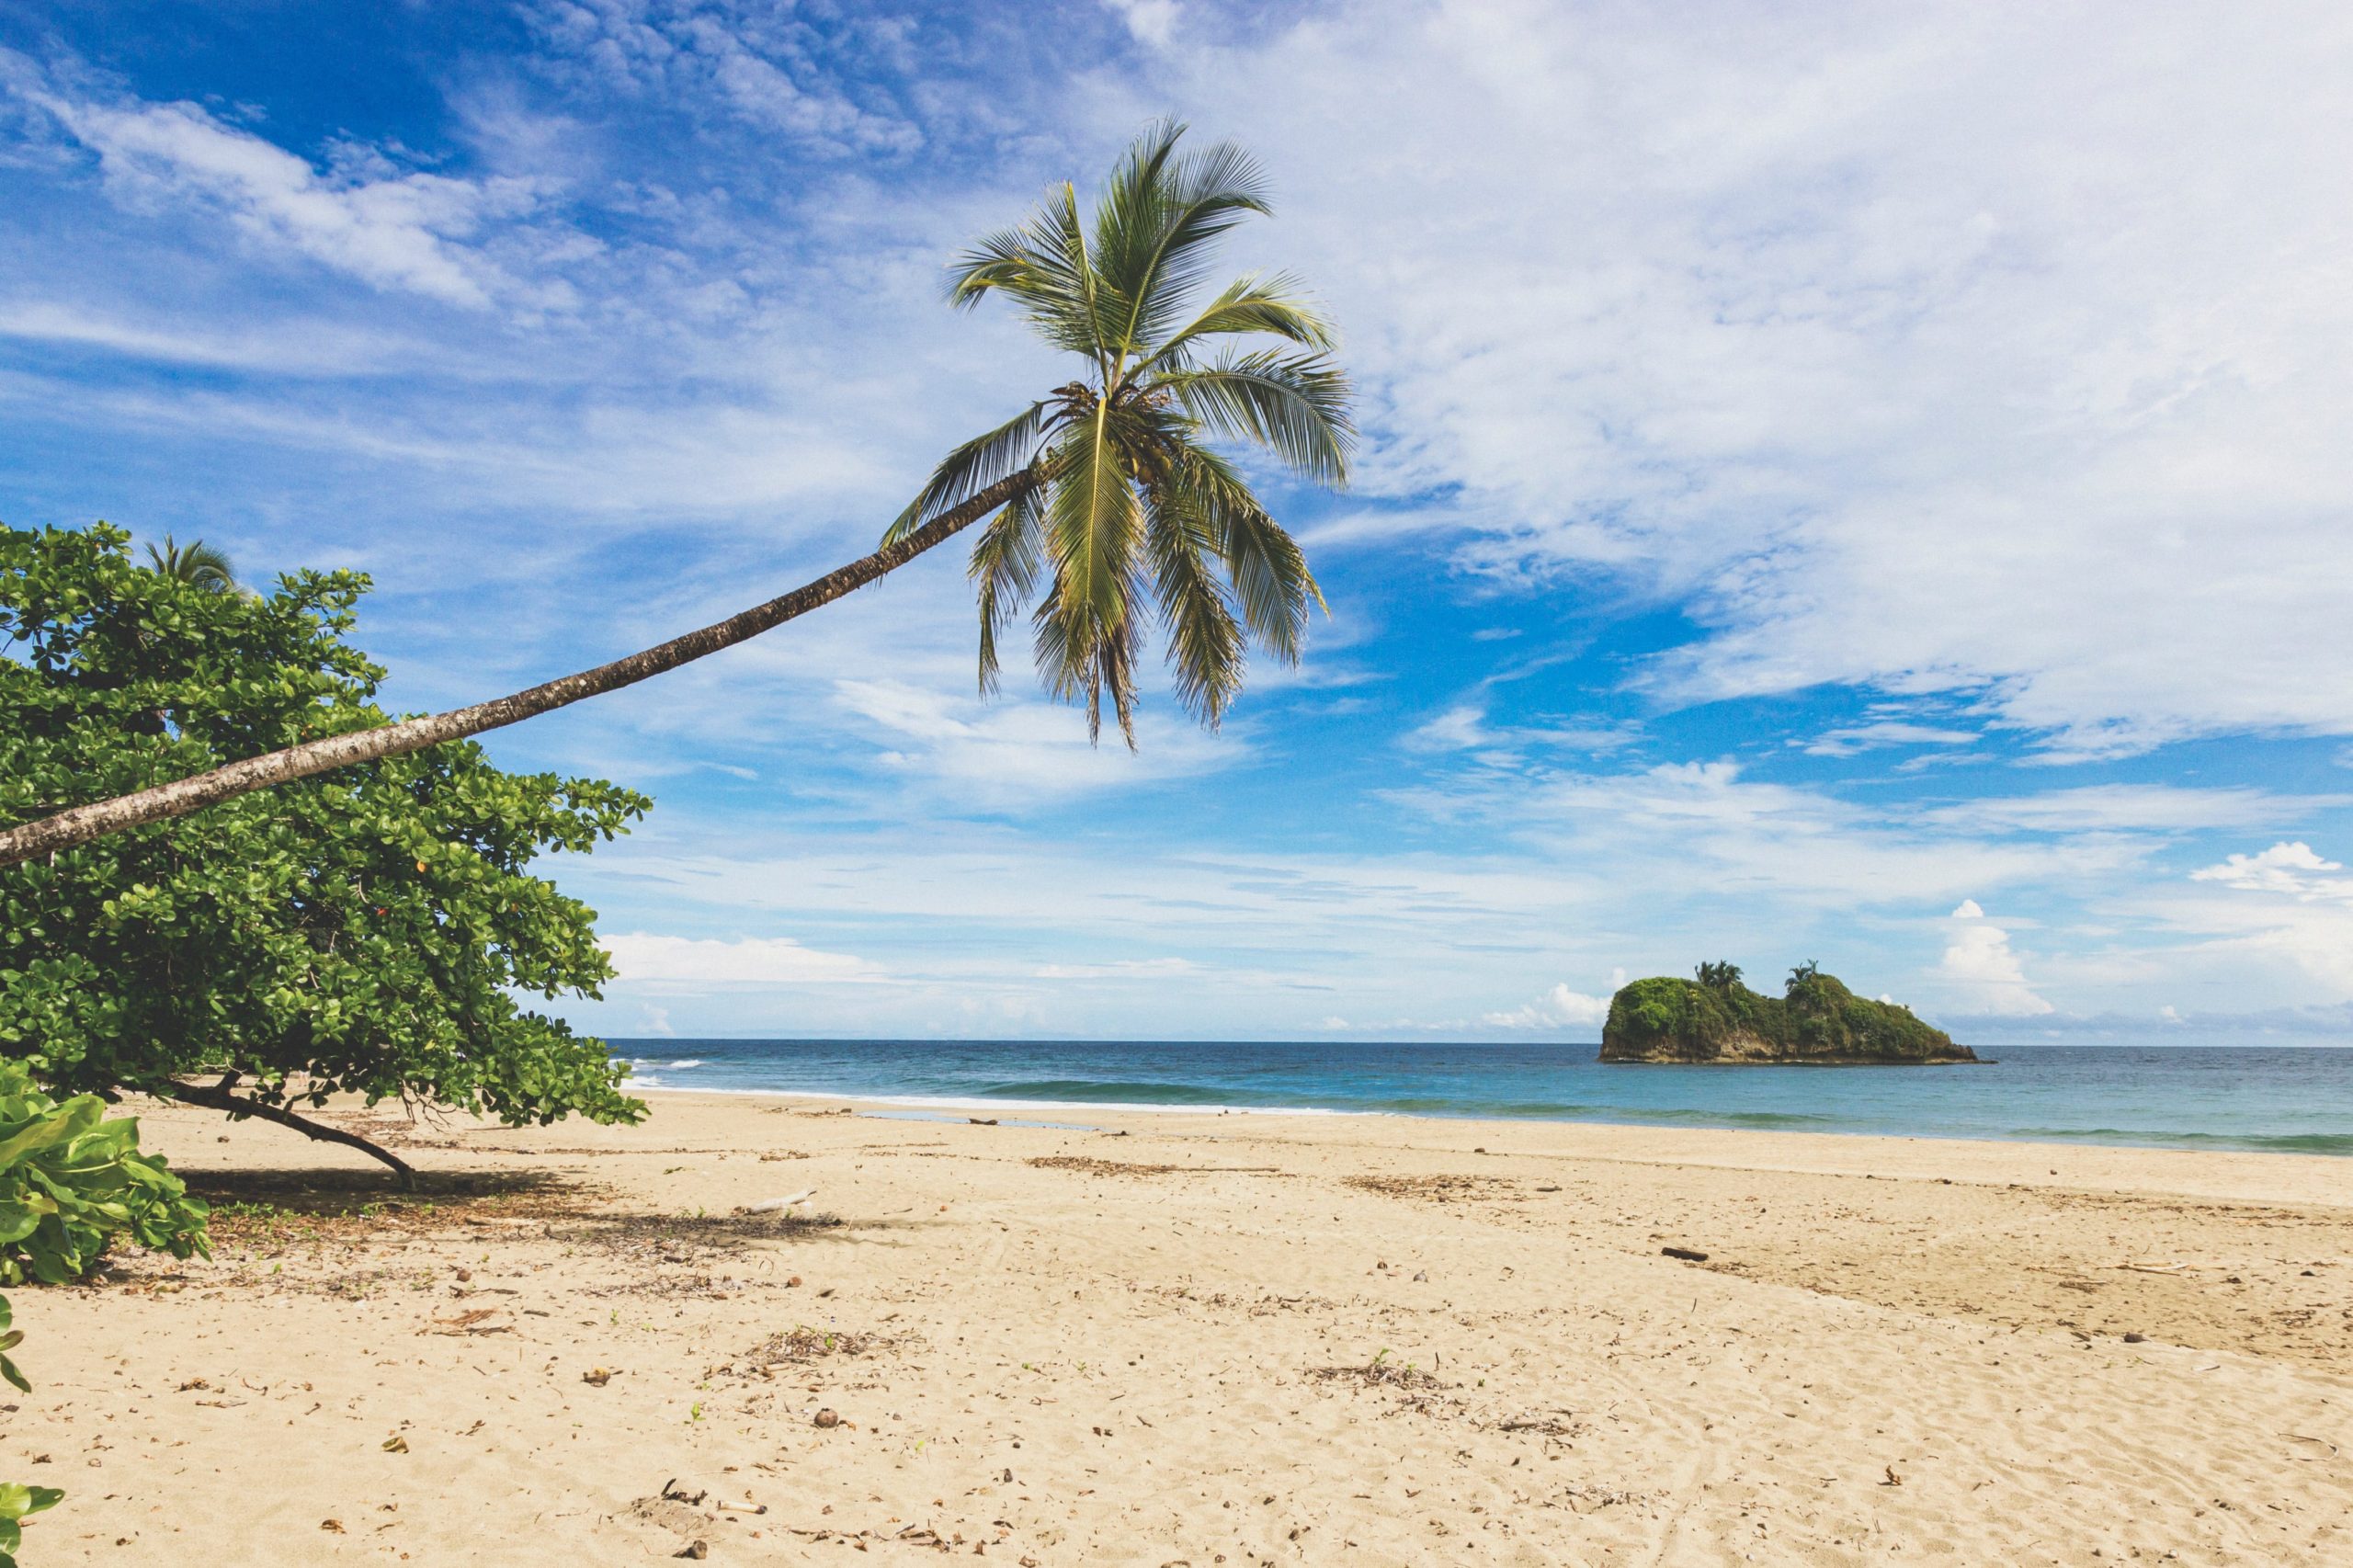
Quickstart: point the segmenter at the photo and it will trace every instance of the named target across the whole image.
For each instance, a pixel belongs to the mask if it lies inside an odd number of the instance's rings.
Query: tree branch
[[[171,1086],[172,1096],[189,1105],[222,1110],[237,1120],[253,1116],[292,1129],[313,1140],[337,1143],[359,1151],[391,1167],[404,1188],[413,1190],[418,1186],[418,1174],[413,1166],[371,1141],[344,1130],[308,1120],[290,1109],[233,1096],[225,1085],[236,1076],[233,1073],[219,1085],[198,1085],[176,1082]]]
[[[175,818],[248,791],[480,733],[639,682],[742,642],[837,599],[916,557],[1040,483],[1034,468],[993,484],[889,545],[780,597],[619,660],[483,703],[297,744],[119,797],[88,803],[0,832],[0,868],[63,850],[116,832]]]

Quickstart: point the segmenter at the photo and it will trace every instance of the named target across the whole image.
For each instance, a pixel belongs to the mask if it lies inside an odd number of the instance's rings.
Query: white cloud
[[[2184,735],[2258,729],[2353,732],[2353,646],[2336,633],[2353,574],[2342,540],[2353,481],[2353,402],[2336,347],[2353,328],[2339,258],[2353,249],[2353,165],[2327,153],[2353,138],[2353,24],[2332,4],[2262,11],[2119,5],[2045,8],[2026,18],[1970,7],[1744,7],[1695,28],[1683,11],[1461,0],[1324,12],[1273,32],[1253,24],[1222,46],[1189,28],[1166,52],[1166,75],[1104,108],[1120,124],[1173,94],[1205,121],[1281,155],[1285,251],[1331,296],[1378,408],[1365,484],[1473,533],[1461,561],[1511,581],[1608,574],[1693,606],[1711,634],[1653,676],[1674,697],[1712,698],[1851,681],[1898,692],[1971,691],[2004,721],[2050,734],[2054,756],[2117,755]]]
[[[1037,979],[1054,979],[1165,981],[1197,972],[1199,967],[1186,959],[1173,957],[1146,960],[1118,960],[1097,963],[1053,963],[1041,966],[1031,971]]]
[[[463,243],[487,222],[527,213],[543,195],[530,181],[508,178],[472,181],[418,172],[397,172],[368,160],[353,171],[329,172],[254,133],[223,123],[199,105],[85,97],[51,80],[24,57],[0,53],[0,84],[45,111],[74,139],[97,154],[110,188],[130,204],[194,206],[217,211],[266,248],[289,250],[376,286],[476,308],[513,285],[499,267]]]
[[[918,126],[884,107],[863,107],[810,59],[813,17],[803,10],[674,0],[554,0],[523,8],[548,50],[551,71],[592,76],[668,111],[701,114],[714,108],[758,130],[784,133],[809,150],[838,154],[856,150],[904,153],[922,145]],[[889,53],[891,24],[876,19],[864,24]]]
[[[968,805],[995,806],[1193,775],[1233,765],[1245,757],[1244,728],[1233,723],[1213,735],[1156,708],[1138,715],[1139,750],[1130,753],[1107,713],[1102,743],[1089,744],[1083,714],[1063,704],[1008,696],[990,703],[895,679],[847,679],[835,682],[835,701],[846,711],[880,732],[889,748],[878,758],[881,767],[957,790]],[[1007,688],[1026,677],[1018,669],[1008,672]]]
[[[1517,1030],[1599,1028],[1608,1018],[1611,999],[1609,995],[1591,995],[1572,991],[1565,983],[1557,983],[1536,1000],[1509,1011],[1491,1012],[1482,1015],[1483,1023],[1494,1027]]]
[[[606,937],[602,943],[612,957],[621,982],[703,985],[833,983],[872,981],[882,976],[880,968],[855,956],[814,949],[783,937],[749,937],[731,940],[689,938],[647,932],[631,932]]]
[[[1885,721],[1830,730],[1803,748],[1808,755],[1842,757],[1882,747],[1930,745],[1957,746],[1972,744],[1979,737],[1975,732],[1928,726],[1895,721]]]
[[[2258,827],[2295,823],[2353,800],[2344,795],[2286,795],[2250,787],[2186,787],[2158,784],[2114,784],[2041,791],[2026,795],[1982,798],[1930,811],[1929,820],[1956,830],[1995,834],[2014,831],[2039,833],[2167,833],[2191,830]]]
[[[1420,751],[1447,751],[1464,750],[1493,744],[1495,738],[1483,729],[1484,711],[1471,705],[1457,705],[1423,722],[1405,735],[1403,744],[1409,749]]]
[[[1178,0],[1103,0],[1108,8],[1120,17],[1137,41],[1156,48],[1165,48],[1170,42],[1183,11]]]
[[[2191,872],[2192,881],[2218,882],[2241,891],[2290,895],[2301,900],[2326,899],[2353,900],[2353,879],[2318,875],[2344,870],[2342,864],[2324,858],[2302,841],[2279,843],[2255,855],[2232,854],[2222,863]]]
[[[1955,919],[1974,920],[1983,918],[1984,913],[1981,905],[1973,899],[1964,899],[1951,913],[1950,917]]]
[[[2029,984],[2018,957],[2010,948],[2007,931],[1994,926],[1973,923],[1958,926],[1942,957],[1938,973],[1964,1006],[1987,1014],[2008,1017],[2052,1013],[2053,1007]]]

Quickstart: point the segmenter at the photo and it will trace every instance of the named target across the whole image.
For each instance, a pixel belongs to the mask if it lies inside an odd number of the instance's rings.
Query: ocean
[[[1602,1065],[1594,1045],[1318,1042],[679,1040],[611,1040],[610,1049],[633,1063],[642,1088],[835,1095],[888,1102],[914,1113],[968,1110],[1091,1125],[1120,1110],[1148,1108],[1513,1119],[2285,1152],[2353,1156],[2353,1049],[2258,1047],[2013,1046],[1980,1052],[2000,1058],[1993,1065],[1875,1068]]]

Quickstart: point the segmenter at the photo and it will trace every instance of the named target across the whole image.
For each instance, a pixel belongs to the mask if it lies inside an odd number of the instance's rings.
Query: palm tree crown
[[[198,540],[184,548],[176,545],[172,535],[166,533],[160,549],[152,543],[147,546],[153,571],[216,593],[235,593],[238,589],[233,564],[226,553]]]
[[[1250,214],[1269,212],[1264,180],[1252,158],[1230,143],[1180,153],[1184,126],[1170,120],[1148,130],[1119,165],[1087,223],[1071,185],[1053,189],[1024,225],[986,237],[951,266],[949,301],[970,308],[994,290],[1010,296],[1046,341],[1081,358],[1083,372],[996,428],[953,450],[885,537],[893,541],[1011,475],[1029,478],[979,535],[969,567],[979,592],[981,688],[996,688],[996,639],[1044,583],[1031,619],[1037,666],[1055,696],[1086,701],[1090,736],[1097,736],[1107,693],[1124,739],[1133,747],[1134,668],[1148,605],[1157,610],[1178,696],[1189,711],[1213,728],[1240,689],[1247,641],[1286,663],[1297,663],[1311,604],[1324,603],[1302,552],[1229,460],[1202,443],[1218,436],[1261,446],[1298,475],[1337,488],[1345,483],[1353,440],[1347,378],[1330,357],[1335,335],[1291,277],[1246,275],[1199,302],[1214,242]],[[1234,339],[1282,339],[1261,347]]]

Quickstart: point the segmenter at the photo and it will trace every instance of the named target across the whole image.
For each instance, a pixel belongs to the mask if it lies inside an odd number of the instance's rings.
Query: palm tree
[[[169,819],[255,790],[495,729],[637,682],[743,642],[863,586],[987,517],[971,567],[981,598],[981,685],[995,686],[997,636],[1046,576],[1034,621],[1037,661],[1053,691],[1086,702],[1093,734],[1107,694],[1131,745],[1134,668],[1151,598],[1160,614],[1180,699],[1212,726],[1238,691],[1247,638],[1286,661],[1297,659],[1310,601],[1322,601],[1296,544],[1271,518],[1233,464],[1201,443],[1208,435],[1247,439],[1311,480],[1343,483],[1352,440],[1346,379],[1328,356],[1333,334],[1287,278],[1241,278],[1187,318],[1216,239],[1250,214],[1268,211],[1263,179],[1248,155],[1227,144],[1180,155],[1181,125],[1153,127],[1119,165],[1088,225],[1080,222],[1076,192],[1064,185],[1025,226],[988,238],[953,267],[950,299],[966,306],[996,290],[1015,300],[1050,341],[1084,358],[1083,375],[949,456],[875,551],[779,597],[623,658],[483,703],[310,742],[0,831],[0,867],[50,854],[125,829]],[[1256,335],[1290,347],[1201,358],[1220,342]]]
[[[176,545],[172,535],[166,532],[161,549],[152,543],[147,547],[153,571],[216,593],[234,593],[239,591],[232,562],[224,552],[198,540],[184,548]]]
[[[1213,728],[1242,686],[1245,634],[1283,662],[1296,663],[1311,603],[1324,603],[1302,553],[1229,460],[1202,444],[1211,435],[1258,444],[1304,478],[1344,484],[1352,438],[1347,378],[1331,359],[1332,330],[1288,278],[1243,277],[1192,310],[1214,241],[1249,214],[1268,211],[1264,181],[1249,155],[1229,143],[1182,155],[1180,123],[1158,124],[1129,152],[1086,224],[1073,187],[1055,191],[1022,226],[989,236],[952,267],[949,300],[968,309],[994,292],[1009,296],[1050,345],[1080,357],[1082,375],[950,454],[886,538],[897,539],[994,483],[1026,472],[1039,480],[998,510],[972,551],[981,616],[980,685],[995,689],[998,637],[1046,577],[1033,620],[1036,663],[1057,697],[1086,699],[1091,737],[1097,735],[1106,696],[1131,748],[1135,665],[1151,597],[1155,603],[1180,700]],[[1287,345],[1252,349],[1233,340],[1268,337]]]

